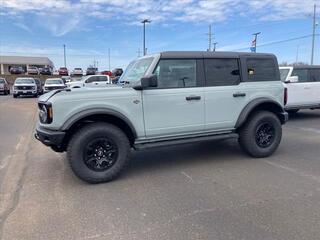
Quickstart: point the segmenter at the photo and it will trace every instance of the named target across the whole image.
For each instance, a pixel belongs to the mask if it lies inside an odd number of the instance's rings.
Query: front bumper
[[[62,144],[66,133],[61,131],[56,131],[45,129],[37,125],[36,129],[35,138],[47,146],[61,146]]]
[[[17,95],[33,95],[37,94],[37,91],[35,90],[14,90],[14,91],[13,93]]]
[[[286,112],[283,112],[279,113],[280,120],[282,124],[285,124],[289,119],[289,114]]]

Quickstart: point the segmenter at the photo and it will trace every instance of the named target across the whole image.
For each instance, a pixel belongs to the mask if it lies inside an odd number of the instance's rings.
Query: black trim
[[[122,114],[116,111],[108,109],[102,108],[98,108],[94,109],[91,109],[82,111],[77,113],[71,117],[65,122],[61,128],[62,131],[68,130],[73,124],[82,119],[89,116],[98,114],[107,115],[111,115],[120,119],[126,123],[128,125],[132,132],[134,136],[134,138],[137,138],[137,134],[135,129],[133,125],[129,119]]]
[[[66,133],[61,131],[54,131],[42,128],[39,126],[37,126],[36,129],[35,138],[47,146],[59,146],[62,144],[64,137]]]
[[[267,103],[268,104],[272,104],[278,108],[277,112],[277,116],[278,116],[282,124],[284,124],[288,119],[288,115],[285,111],[283,107],[277,102],[267,98],[258,98],[248,103],[245,107],[240,114],[236,123],[235,128],[237,128],[239,127],[245,122],[252,111],[253,110],[260,105],[263,104]]]
[[[137,150],[141,150],[151,148],[176,145],[185,144],[190,143],[207,141],[220,140],[228,139],[233,138],[238,138],[238,134],[234,133],[228,133],[224,134],[217,134],[204,136],[175,139],[157,141],[153,141],[144,143],[136,143],[133,147]]]

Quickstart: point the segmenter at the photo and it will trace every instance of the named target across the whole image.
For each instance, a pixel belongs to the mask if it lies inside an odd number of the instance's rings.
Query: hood
[[[39,97],[39,102],[45,102],[52,98],[53,97],[61,97],[69,99],[73,98],[74,99],[82,98],[83,96],[90,97],[90,96],[95,97],[100,95],[104,95],[107,93],[105,92],[115,93],[117,89],[118,91],[125,92],[129,90],[127,89],[134,90],[131,88],[125,88],[121,86],[117,85],[113,85],[113,86],[102,88],[78,88],[72,89],[68,88],[55,90],[49,92]]]
[[[14,83],[14,86],[36,86],[36,83]]]
[[[63,84],[50,84],[46,85],[45,83],[44,87],[62,87],[66,85]]]

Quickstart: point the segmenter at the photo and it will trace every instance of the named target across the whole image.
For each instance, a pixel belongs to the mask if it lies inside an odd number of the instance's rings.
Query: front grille
[[[33,87],[31,86],[17,86],[17,89],[20,90],[32,90]]]
[[[54,87],[45,87],[45,90],[51,90],[49,91],[53,90],[66,88],[63,86],[59,86],[61,87],[56,86]]]

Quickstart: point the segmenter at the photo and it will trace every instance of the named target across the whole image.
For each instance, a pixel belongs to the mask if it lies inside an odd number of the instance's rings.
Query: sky
[[[249,51],[253,38],[252,33],[261,32],[257,41],[257,52],[273,53],[277,56],[279,63],[284,62],[293,63],[297,61],[310,63],[311,54],[313,5],[317,3],[317,21],[314,63],[320,65],[320,0],[211,0],[101,0],[0,0],[0,55],[43,56],[50,58],[58,68],[64,65],[63,54],[63,45],[66,45],[67,68],[71,69],[78,67],[86,68],[96,61],[100,70],[109,70],[108,49],[110,49],[110,61],[111,69],[118,67],[124,68],[142,52],[143,30],[141,20],[150,18],[151,22],[146,27],[146,46],[149,53],[174,50],[208,50],[208,26],[212,24],[213,42],[217,42],[217,51]]]

